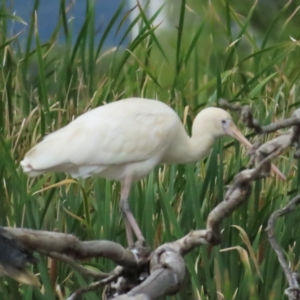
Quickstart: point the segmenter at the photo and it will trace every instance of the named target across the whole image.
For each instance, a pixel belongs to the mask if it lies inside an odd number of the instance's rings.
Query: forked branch
[[[265,134],[276,131],[276,130],[292,126],[292,128],[270,141],[260,146],[255,152],[253,160],[257,163],[262,159],[275,157],[288,148],[294,146],[296,150],[294,155],[295,159],[300,157],[300,109],[295,110],[291,118],[278,121],[266,126],[261,126],[253,117],[252,112],[249,106],[234,105],[223,99],[219,102],[222,106],[239,112],[241,118],[248,128],[254,129],[259,134]],[[278,218],[294,211],[295,211],[300,202],[300,197],[299,195],[294,198],[284,207],[274,212],[269,219],[267,231],[270,244],[277,256],[289,285],[289,287],[284,291],[290,300],[300,300],[300,289],[298,281],[298,274],[293,272],[290,268],[285,256],[282,248],[278,243],[275,236],[275,226]],[[266,165],[266,171],[270,172],[270,166]]]
[[[269,241],[278,258],[278,260],[282,268],[289,285],[289,287],[285,290],[285,294],[287,295],[290,300],[300,300],[300,288],[298,280],[298,274],[294,272],[290,269],[289,264],[285,258],[283,250],[276,240],[275,231],[276,222],[278,218],[295,211],[295,210],[300,203],[300,194],[290,201],[287,205],[282,208],[275,211],[270,217],[268,222],[268,226],[266,230],[268,234]]]

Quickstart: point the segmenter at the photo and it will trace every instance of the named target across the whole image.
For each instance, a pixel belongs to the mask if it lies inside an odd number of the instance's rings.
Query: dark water
[[[99,41],[103,32],[114,14],[123,1],[121,0],[70,0],[65,0],[66,7],[72,3],[71,8],[67,15],[70,24],[73,29],[73,41],[74,43],[81,29],[84,22],[86,10],[86,1],[94,1],[95,5],[95,10],[96,16],[95,27],[97,31],[96,41]],[[50,37],[59,21],[59,9],[61,0],[40,0],[37,12],[39,36],[42,42],[47,41]],[[9,23],[9,33],[12,35],[21,32],[19,40],[25,41],[28,33],[28,29],[34,5],[35,0],[6,0],[6,5],[10,12],[20,17],[28,24],[27,26],[15,21]],[[121,28],[118,34],[115,36],[117,28],[122,17],[129,8],[125,6],[122,15],[115,24],[106,40],[105,46],[110,46],[118,44],[127,27],[128,21]],[[62,34],[59,41],[63,42],[64,38]]]

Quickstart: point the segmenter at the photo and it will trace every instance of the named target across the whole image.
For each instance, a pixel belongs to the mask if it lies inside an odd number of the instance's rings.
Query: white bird
[[[167,164],[176,163],[185,164],[198,161],[205,157],[209,152],[216,138],[227,135],[234,137],[247,146],[252,147],[249,142],[236,127],[229,113],[222,109],[214,107],[205,108],[196,116],[192,128],[192,137],[188,136],[178,116],[172,108],[160,101],[140,98],[128,98],[93,109],[83,114],[66,126],[47,136],[27,153],[21,164],[23,171],[31,176],[36,176],[48,171],[69,173],[74,177],[88,177],[94,175],[121,182],[121,195],[120,206],[124,216],[127,239],[130,246],[133,244],[132,229],[138,240],[144,241],[143,235],[129,207],[128,198],[132,184],[144,177],[158,164]]]

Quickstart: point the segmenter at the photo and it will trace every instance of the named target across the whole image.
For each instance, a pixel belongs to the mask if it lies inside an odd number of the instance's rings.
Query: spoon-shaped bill
[[[252,145],[244,136],[233,122],[231,122],[230,126],[228,126],[225,130],[227,134],[235,138],[240,142],[249,148],[253,147],[252,146]],[[277,174],[277,175],[281,180],[286,181],[286,177],[276,166],[272,164],[271,167],[271,171]]]

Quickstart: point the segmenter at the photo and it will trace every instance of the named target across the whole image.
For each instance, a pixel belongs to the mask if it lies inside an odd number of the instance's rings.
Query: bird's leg
[[[131,178],[126,178],[123,182],[122,180],[121,189],[121,194],[120,207],[124,216],[125,225],[127,238],[129,246],[133,246],[133,241],[132,230],[133,230],[136,236],[139,241],[144,242],[145,240],[143,235],[131,211],[128,201],[132,180]]]

